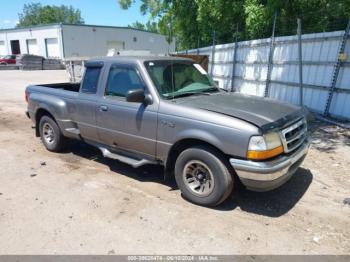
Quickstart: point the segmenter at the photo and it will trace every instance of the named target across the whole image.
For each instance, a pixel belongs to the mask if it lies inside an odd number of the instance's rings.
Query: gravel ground
[[[173,182],[163,183],[162,168],[151,166],[135,169],[116,161],[102,158],[97,150],[80,142],[71,142],[69,147],[63,154],[56,154],[46,151],[39,139],[35,138],[31,123],[24,115],[25,108],[24,93],[25,86],[31,83],[60,82],[68,80],[65,71],[26,72],[16,71],[0,71],[0,250],[1,254],[191,254],[350,254],[350,207],[343,200],[350,197],[350,131],[320,122],[313,121],[311,126],[313,145],[303,165],[288,183],[276,190],[266,193],[254,193],[238,187],[230,198],[217,208],[205,208],[186,202]]]

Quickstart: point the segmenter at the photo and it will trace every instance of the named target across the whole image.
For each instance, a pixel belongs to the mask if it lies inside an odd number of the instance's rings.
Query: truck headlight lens
[[[275,132],[271,132],[262,136],[252,136],[249,142],[248,150],[247,154],[247,158],[253,160],[261,160],[271,158],[280,154],[284,152],[283,148],[279,134]]]

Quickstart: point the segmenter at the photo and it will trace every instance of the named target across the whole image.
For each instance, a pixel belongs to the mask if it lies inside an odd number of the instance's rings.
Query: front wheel
[[[229,196],[233,188],[233,177],[226,163],[225,158],[221,153],[206,146],[197,146],[185,150],[181,152],[176,161],[175,168],[175,176],[177,184],[185,198],[194,203],[207,206],[215,206],[221,203]]]

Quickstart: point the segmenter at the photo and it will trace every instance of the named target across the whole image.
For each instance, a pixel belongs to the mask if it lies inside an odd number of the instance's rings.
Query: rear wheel
[[[62,134],[57,124],[51,117],[47,116],[43,116],[40,120],[39,127],[41,139],[47,150],[54,152],[58,152],[62,150],[65,144],[66,140],[65,138]]]
[[[228,167],[227,166],[225,158],[221,153],[206,146],[197,146],[185,150],[181,152],[176,161],[175,168],[175,175],[176,181],[184,197],[194,203],[207,206],[216,206],[225,200],[230,194],[233,188],[233,178]]]

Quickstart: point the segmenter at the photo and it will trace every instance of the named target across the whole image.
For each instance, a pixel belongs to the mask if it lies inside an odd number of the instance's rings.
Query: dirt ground
[[[303,165],[289,182],[277,190],[266,193],[254,193],[241,188],[236,189],[230,198],[217,208],[206,208],[194,205],[184,200],[173,182],[163,183],[162,168],[151,166],[135,169],[116,161],[102,158],[98,150],[79,142],[72,142],[66,152],[59,154],[47,152],[39,139],[35,137],[31,122],[24,115],[25,108],[24,93],[25,86],[31,83],[39,83],[68,81],[65,71],[28,72],[14,71],[0,71],[0,247],[0,254],[230,254],[350,254],[350,206],[343,203],[344,199],[350,197],[350,132],[321,122],[313,122],[311,126],[313,145]]]

